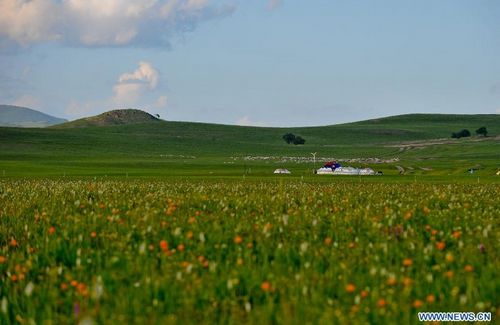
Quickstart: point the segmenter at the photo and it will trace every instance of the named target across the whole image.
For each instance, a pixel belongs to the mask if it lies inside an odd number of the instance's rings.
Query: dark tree
[[[482,126],[484,127],[481,127],[475,131],[477,135],[484,135],[482,136],[486,137],[488,132],[486,128],[487,127]]]
[[[287,133],[282,137],[287,144],[289,144],[294,143],[294,142],[296,138],[297,137],[293,134],[291,133]]]
[[[461,130],[459,133],[461,138],[462,137],[470,137],[471,135],[470,131],[466,129]]]
[[[293,142],[294,145],[301,145],[305,144],[305,139],[301,138],[303,137],[298,136],[296,137],[295,138]]]
[[[156,118],[158,118],[159,120],[160,116],[159,114],[155,114]]]
[[[452,133],[452,138],[459,138],[466,137],[470,137],[471,135],[470,131],[466,129],[460,130],[462,131]]]

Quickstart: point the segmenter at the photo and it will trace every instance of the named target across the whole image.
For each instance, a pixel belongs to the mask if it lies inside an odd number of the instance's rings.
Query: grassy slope
[[[66,122],[66,120],[60,118],[54,117],[44,113],[34,110],[28,108],[10,105],[0,105],[0,126],[21,127],[46,127],[48,126]]]
[[[54,126],[54,128],[83,128],[95,126],[108,126],[129,124],[148,123],[156,123],[160,121],[159,119],[144,111],[135,109],[119,109],[106,112],[95,116],[83,118]]]
[[[177,175],[192,174],[241,175],[244,167],[252,167],[255,174],[265,174],[276,165],[263,162],[245,162],[238,160],[230,164],[223,164],[235,156],[308,156],[315,151],[322,157],[355,158],[361,157],[402,158],[401,163],[416,169],[415,173],[423,173],[418,167],[432,168],[438,172],[460,174],[465,169],[479,164],[486,169],[485,175],[493,173],[500,160],[500,140],[492,138],[479,142],[463,139],[453,141],[449,144],[407,149],[403,151],[397,146],[399,142],[443,138],[448,138],[451,132],[466,128],[472,131],[486,125],[491,135],[500,135],[500,115],[439,115],[413,114],[332,126],[297,128],[261,128],[182,122],[159,121],[151,123],[94,127],[35,129],[0,128],[0,170],[6,170],[9,175],[60,175],[64,173],[74,175],[121,174]],[[307,141],[305,146],[286,145],[281,137],[286,131],[303,136]],[[304,174],[311,164],[283,164]],[[376,168],[394,172],[395,164]],[[182,157],[194,155],[197,159]]]

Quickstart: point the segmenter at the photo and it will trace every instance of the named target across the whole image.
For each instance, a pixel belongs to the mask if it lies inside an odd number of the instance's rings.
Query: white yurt
[[[275,170],[274,173],[275,174],[290,174],[292,173],[288,170],[283,168],[279,168]]]
[[[333,170],[330,168],[323,167],[319,169],[316,172],[316,174],[321,175],[333,175]]]
[[[359,170],[359,175],[375,175],[375,171],[373,169],[369,168],[364,168]]]

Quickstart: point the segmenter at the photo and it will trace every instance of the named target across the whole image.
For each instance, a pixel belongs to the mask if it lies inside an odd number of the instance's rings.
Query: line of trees
[[[451,136],[452,138],[456,138],[469,137],[471,136],[471,132],[467,129],[463,129],[457,132],[453,132]],[[488,133],[487,128],[483,126],[474,131],[478,136],[480,135],[486,137]]]

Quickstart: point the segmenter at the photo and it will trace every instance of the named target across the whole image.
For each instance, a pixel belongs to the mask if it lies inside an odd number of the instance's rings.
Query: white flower
[[[34,288],[34,284],[31,282],[29,282],[26,286],[24,291],[25,295],[29,297],[32,293]]]

